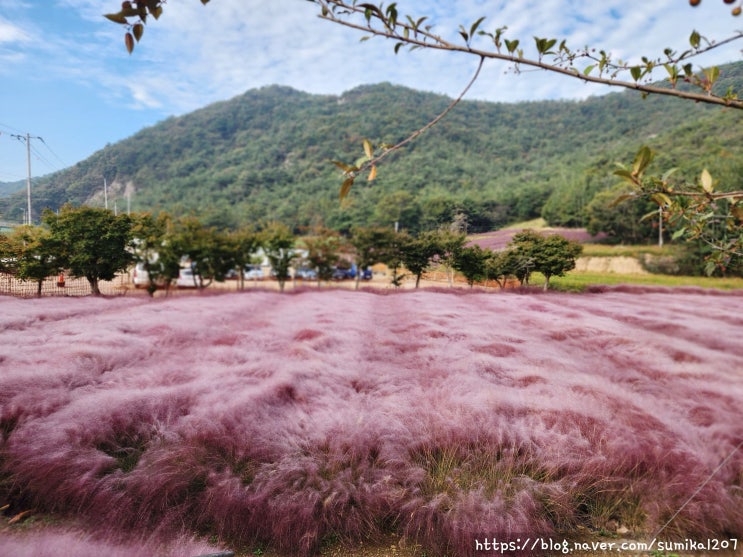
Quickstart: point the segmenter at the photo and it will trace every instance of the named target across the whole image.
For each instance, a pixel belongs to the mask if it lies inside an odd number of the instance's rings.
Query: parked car
[[[260,280],[264,278],[264,273],[262,267],[257,265],[247,265],[244,270],[244,279],[249,280]]]
[[[179,275],[176,284],[178,288],[196,288],[197,286],[196,278],[192,269],[190,268],[180,268]]]
[[[150,277],[145,267],[145,263],[139,261],[135,266],[132,272],[132,281],[136,289],[137,288],[145,288],[149,286],[150,282]],[[156,286],[163,286],[162,281],[158,281]]]
[[[136,264],[132,273],[132,281],[136,289],[137,288],[143,288],[147,286],[150,282],[149,275],[145,269],[145,264],[140,262]]]
[[[354,279],[356,276],[356,266],[355,264],[348,268],[340,267],[336,267],[334,271],[332,276],[333,280],[337,280]]]
[[[318,276],[316,271],[313,269],[305,267],[301,267],[295,270],[294,279],[311,280],[317,280]]]

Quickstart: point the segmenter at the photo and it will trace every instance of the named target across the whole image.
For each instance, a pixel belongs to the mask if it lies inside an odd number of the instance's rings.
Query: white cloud
[[[25,43],[29,42],[30,38],[27,32],[23,29],[13,24],[0,16],[0,44],[5,43],[13,43],[18,42]]]
[[[219,0],[204,6],[196,0],[169,2],[159,21],[149,20],[142,42],[129,57],[122,46],[124,29],[104,19],[101,13],[118,9],[116,0],[59,0],[60,5],[89,21],[89,27],[78,33],[58,29],[56,35],[43,34],[45,46],[34,47],[53,73],[110,86],[109,96],[119,99],[127,94],[131,105],[180,113],[243,93],[250,88],[276,83],[315,93],[338,93],[363,83],[390,81],[415,88],[456,96],[474,72],[478,60],[462,55],[423,51],[393,53],[393,43],[377,39],[360,43],[362,33],[319,19],[316,5],[301,0]],[[694,27],[714,38],[730,36],[737,22],[717,2],[704,2],[696,10],[677,0],[537,0],[502,1],[398,0],[399,14],[430,15],[436,32],[459,43],[458,25],[468,26],[481,15],[487,16],[482,28],[488,31],[507,24],[509,37],[520,38],[528,52],[535,36],[567,38],[570,47],[595,46],[631,62],[644,54],[660,55],[665,47],[681,50],[687,47],[686,39]],[[607,88],[587,86],[576,80],[528,70],[519,76],[506,75],[509,65],[490,61],[469,97],[492,100],[509,101],[562,97],[579,98],[605,92]],[[715,56],[707,56],[708,64],[740,59],[739,47],[728,47]],[[23,31],[0,20],[0,38]],[[477,43],[488,48],[486,39],[478,36]]]
[[[15,107],[12,124],[48,137],[61,118],[39,118],[38,106],[64,106],[64,116],[87,124],[93,107],[99,112],[98,135],[88,137],[84,150],[67,155],[68,160],[78,160],[103,144],[127,136],[139,126],[239,95],[249,89],[277,83],[312,93],[339,94],[361,84],[385,81],[456,97],[474,73],[478,59],[469,55],[422,50],[393,52],[394,43],[377,38],[360,43],[363,33],[319,19],[317,6],[303,0],[214,0],[204,7],[199,0],[169,1],[159,21],[149,20],[142,41],[130,56],[123,47],[124,28],[105,19],[103,13],[118,10],[120,0],[0,0],[0,69],[5,87],[0,100]],[[697,9],[682,0],[397,0],[399,14],[429,15],[436,32],[459,43],[458,25],[468,26],[482,15],[488,16],[481,28],[488,31],[508,25],[508,37],[521,39],[523,48],[532,49],[533,36],[566,38],[572,49],[592,45],[630,61],[644,54],[660,55],[667,46],[679,51],[688,48],[688,36],[694,28],[711,39],[731,36],[741,25],[741,20],[729,16],[729,7],[716,0],[705,0]],[[516,76],[506,63],[489,61],[467,98],[509,102],[561,98],[580,98],[609,92],[608,87],[587,85],[578,80],[538,71],[524,71]],[[695,61],[699,65],[741,60],[741,40]],[[0,148],[0,167],[13,168],[22,163],[11,161]],[[65,127],[57,133],[68,142],[76,141]],[[488,47],[485,37],[476,37],[477,44]],[[21,165],[15,174],[26,172]]]

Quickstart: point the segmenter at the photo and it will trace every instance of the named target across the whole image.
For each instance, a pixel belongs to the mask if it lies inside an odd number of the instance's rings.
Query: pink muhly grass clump
[[[27,534],[8,537],[0,540],[0,549],[3,555],[18,557],[57,557],[61,556],[88,557],[150,557],[156,555],[160,557],[192,557],[217,553],[218,549],[204,543],[182,538],[165,542],[158,540],[135,540],[117,541],[115,536],[108,540],[103,540],[75,531],[63,531],[47,530],[33,535]]]
[[[386,294],[324,290],[281,295],[269,292],[162,300],[0,300],[0,495],[18,509],[32,508],[82,518],[92,529],[145,532],[165,536],[194,531],[241,543],[262,542],[296,555],[312,553],[329,539],[361,540],[394,530],[440,554],[473,555],[475,538],[511,539],[622,524],[640,536],[653,533],[687,502],[664,535],[743,535],[743,454],[738,450],[710,480],[710,474],[742,440],[743,364],[741,295],[690,291],[608,289],[602,293],[527,295],[439,291]]]

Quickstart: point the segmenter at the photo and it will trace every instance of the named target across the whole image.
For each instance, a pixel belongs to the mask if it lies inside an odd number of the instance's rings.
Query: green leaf
[[[635,197],[637,196],[630,194],[624,194],[619,196],[613,200],[609,203],[609,207],[612,208],[626,201],[637,198]]]
[[[549,54],[552,47],[556,44],[557,40],[555,39],[549,39],[544,38],[534,37],[537,49],[540,54]]]
[[[668,195],[659,192],[651,195],[650,199],[660,206],[671,206],[672,202]]]
[[[630,72],[632,77],[634,81],[638,81],[642,76],[642,68],[638,66],[634,66],[630,68]]]
[[[672,236],[672,240],[675,240],[680,238],[686,233],[686,229],[687,228],[683,227],[674,232]]]
[[[647,146],[643,146],[638,152],[633,162],[633,169],[632,174],[635,176],[641,176],[645,171],[654,158],[654,154],[652,150]]]
[[[396,26],[397,22],[398,13],[396,7],[396,3],[393,3],[388,6],[386,10],[387,20],[388,24],[391,29]]]
[[[588,76],[591,72],[594,69],[595,65],[589,65],[583,70],[583,74],[584,76]]]
[[[619,169],[614,171],[614,175],[622,178],[636,186],[635,177],[632,172],[626,169]]]
[[[689,41],[692,47],[696,49],[697,48],[699,48],[701,38],[700,34],[696,31],[693,31],[691,35],[690,36]]]
[[[509,53],[513,54],[514,52],[517,48],[519,44],[519,40],[517,39],[512,41],[507,39],[505,39],[505,41],[506,47]]]
[[[704,73],[708,80],[710,85],[715,83],[719,77],[720,72],[718,67],[714,66],[713,67],[704,69]]]
[[[644,222],[656,218],[658,214],[658,210],[654,210],[644,215],[640,218],[640,222]]]
[[[662,175],[661,179],[664,183],[668,181],[668,180],[671,176],[673,174],[678,170],[678,167],[675,167],[668,170]]]
[[[368,159],[372,159],[373,157],[373,147],[371,143],[368,139],[364,139],[363,141],[363,145],[364,151]]]
[[[479,18],[476,22],[471,25],[469,36],[474,36],[476,31],[480,25],[486,18],[485,16]]]

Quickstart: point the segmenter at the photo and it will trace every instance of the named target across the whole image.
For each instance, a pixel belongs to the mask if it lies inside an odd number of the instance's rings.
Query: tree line
[[[455,270],[462,274],[470,286],[485,280],[494,280],[503,288],[509,279],[518,280],[521,285],[528,285],[532,273],[541,272],[545,278],[544,287],[548,289],[550,278],[572,270],[583,247],[558,235],[547,236],[528,230],[516,234],[505,250],[495,251],[468,244],[466,234],[452,226],[415,234],[383,227],[355,227],[347,235],[325,228],[316,228],[299,237],[285,224],[274,222],[231,230],[223,230],[205,224],[196,216],[176,217],[166,213],[117,214],[107,209],[65,205],[59,212],[44,212],[41,226],[26,225],[0,237],[0,272],[9,273],[22,280],[37,282],[39,297],[44,279],[62,273],[88,280],[93,295],[100,295],[99,281],[111,280],[138,262],[146,272],[149,279],[147,290],[151,296],[159,288],[167,289],[175,283],[183,266],[192,268],[196,287],[207,288],[214,281],[224,281],[236,269],[240,288],[244,287],[243,270],[256,262],[256,254],[262,250],[282,291],[294,267],[309,267],[317,273],[318,283],[331,280],[335,271],[355,265],[360,271],[379,263],[385,264],[392,270],[392,281],[397,287],[408,277],[413,278],[417,289],[424,274],[434,266],[445,269],[451,284]],[[356,272],[357,289],[361,274]]]

